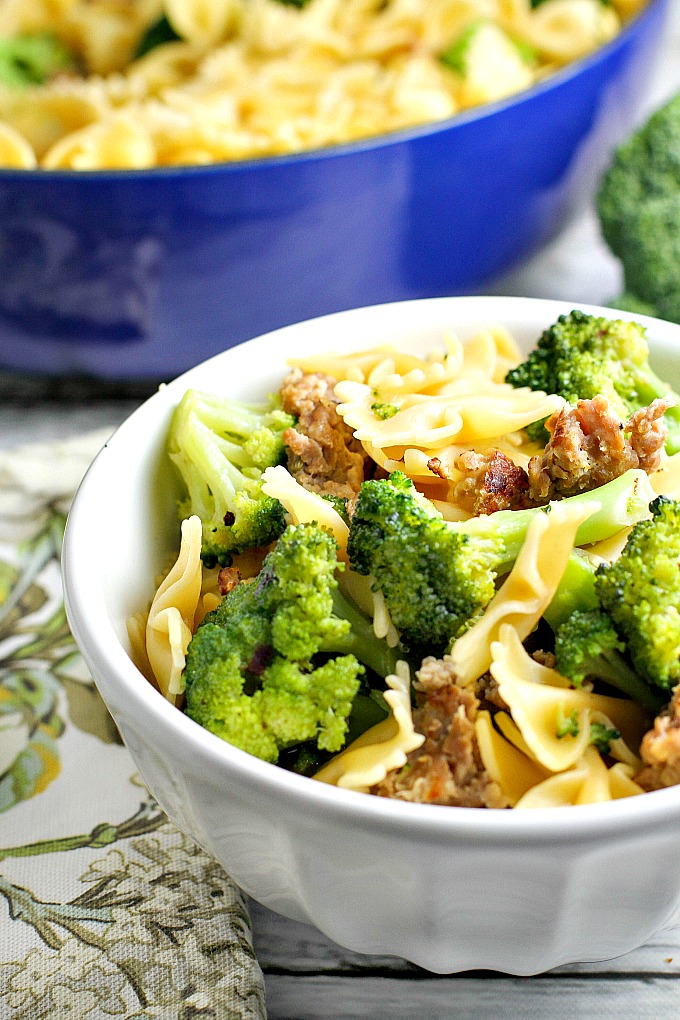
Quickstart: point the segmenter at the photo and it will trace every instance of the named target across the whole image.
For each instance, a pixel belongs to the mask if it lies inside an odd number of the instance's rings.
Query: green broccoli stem
[[[350,630],[344,635],[324,642],[319,648],[320,652],[336,654],[352,654],[363,664],[382,677],[395,673],[397,661],[404,656],[399,647],[391,648],[384,639],[378,638],[375,634],[372,621],[361,612],[338,588],[333,593],[333,614],[350,622]]]
[[[649,504],[656,495],[645,471],[632,469],[597,489],[572,496],[560,501],[560,505],[576,505],[596,501],[601,504],[600,509],[591,515],[578,529],[575,542],[577,546],[588,545],[611,537],[623,529],[636,523],[648,515]],[[498,566],[499,575],[510,568],[516,559],[523,543],[531,520],[539,513],[550,513],[551,503],[547,506],[515,511],[505,510],[489,515],[482,515],[461,523],[456,522],[449,525],[452,529],[475,537],[501,539],[504,545],[503,561]]]
[[[202,393],[200,401],[202,422],[219,435],[229,433],[244,439],[262,426],[268,412],[272,409],[264,404],[248,404],[226,398],[218,394]]]
[[[583,554],[577,549],[571,555],[557,590],[543,617],[555,633],[575,611],[586,612],[601,609],[595,586],[595,565]],[[617,650],[602,652],[592,664],[591,673],[619,690],[648,710],[656,714],[663,705],[663,701],[633,670]]]
[[[595,565],[579,550],[574,550],[571,554],[564,572],[556,591],[543,617],[553,631],[557,630],[574,611],[587,611],[600,608],[595,588]]]
[[[354,698],[351,711],[348,720],[348,729],[346,739],[347,746],[369,729],[385,720],[389,713],[389,707],[386,703],[382,706],[372,697],[358,692]]]
[[[620,653],[615,650],[601,652],[596,660],[592,662],[590,671],[593,676],[604,681],[628,696],[648,711],[655,715],[660,711],[665,703],[665,699],[652,690],[631,668]]]

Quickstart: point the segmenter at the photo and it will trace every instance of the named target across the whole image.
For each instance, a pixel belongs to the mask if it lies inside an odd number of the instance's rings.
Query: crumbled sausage
[[[495,450],[488,454],[480,454],[472,450],[459,454],[454,466],[463,474],[463,478],[455,483],[452,494],[453,501],[476,516],[507,509],[522,509],[528,506],[529,483],[527,473],[500,450]]]
[[[672,396],[654,400],[649,406],[633,413],[623,429],[628,433],[631,446],[638,458],[638,467],[650,474],[660,468],[661,456],[668,434],[668,428],[663,416],[667,410],[675,404],[675,400]]]
[[[640,468],[646,471],[656,470],[660,462],[660,453],[667,437],[667,428],[663,420],[664,413],[675,401],[669,397],[656,400],[624,422],[618,415],[606,397],[600,395],[590,400],[579,400],[575,407],[566,407],[552,415],[546,422],[546,428],[550,433],[550,439],[543,453],[532,458],[528,467],[530,501],[535,505],[554,499],[592,490],[619,476],[631,468]]]
[[[640,752],[644,767],[636,778],[636,782],[644,789],[649,791],[680,784],[680,684],[675,689],[669,706],[656,718],[652,729],[645,734],[641,743]]]
[[[334,395],[335,379],[321,373],[305,373],[295,368],[284,381],[280,391],[283,409],[298,419],[296,427],[285,430],[283,440],[288,449],[288,469],[300,484],[313,491],[350,499],[356,495],[365,477],[367,457],[362,447],[336,410],[338,402]]]
[[[425,660],[416,680],[417,707],[414,711],[414,724],[417,731],[425,735],[425,743],[410,754],[404,768],[389,775],[371,791],[381,796],[414,802],[454,806],[503,808],[509,804],[500,787],[487,773],[481,759],[475,731],[475,720],[479,703],[473,690],[459,686],[455,681],[450,658],[440,660],[429,658]]]
[[[240,581],[241,577],[239,568],[235,566],[221,568],[218,575],[218,584],[221,595],[226,595],[236,587]]]

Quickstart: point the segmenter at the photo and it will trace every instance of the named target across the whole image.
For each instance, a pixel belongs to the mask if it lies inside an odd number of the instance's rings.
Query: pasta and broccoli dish
[[[525,359],[503,326],[484,327],[464,343],[451,331],[438,352],[424,356],[386,346],[291,360],[278,393],[257,404],[189,388],[174,411],[165,447],[183,494],[178,503],[182,542],[148,609],[128,622],[133,656],[141,671],[173,704],[220,738],[266,761],[345,789],[418,803],[516,809],[591,803],[632,796],[680,782],[680,398],[652,371],[644,327],[575,310],[547,327]]]
[[[304,151],[446,119],[464,110],[517,93],[614,38],[647,0],[0,0],[0,167],[84,170],[206,164]]]

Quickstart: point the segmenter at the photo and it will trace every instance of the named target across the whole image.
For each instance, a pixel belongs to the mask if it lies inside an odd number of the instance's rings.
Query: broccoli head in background
[[[621,418],[625,419],[657,398],[668,395],[670,389],[653,371],[649,362],[649,350],[644,327],[636,323],[593,316],[579,310],[574,310],[567,315],[563,315],[542,334],[526,361],[508,372],[505,380],[512,385],[558,394],[573,405],[580,399],[591,399],[600,394],[606,396]],[[666,411],[665,419],[669,432],[666,448],[671,454],[680,450],[680,405]],[[542,422],[535,422],[526,429],[531,438],[544,443],[549,439]]]
[[[611,166],[602,179],[597,201],[602,234],[611,251],[622,263],[625,292],[611,305],[637,313],[645,313],[680,322],[680,93],[654,113],[647,122],[616,150]]]
[[[203,524],[202,555],[206,564],[230,565],[232,555],[249,548],[266,546],[280,535],[285,526],[283,505],[262,493],[261,476],[267,467],[279,464],[285,455],[282,433],[296,421],[273,401],[263,406],[248,405],[216,395],[188,389],[175,411],[168,434],[167,451],[183,480],[186,491],[178,506],[180,519],[198,514]]]
[[[18,87],[43,84],[60,72],[74,68],[74,57],[67,47],[53,34],[46,32],[26,33],[0,38],[0,85]]]
[[[397,653],[374,635],[372,624],[338,592],[335,574],[338,567],[336,542],[331,533],[314,523],[288,527],[267,557],[256,580],[239,583],[205,619],[189,644],[185,671],[186,713],[202,726],[241,749],[273,763],[283,751],[304,744],[306,755],[313,743],[323,752],[337,752],[346,741],[352,709],[365,672],[364,664],[384,676],[395,670]]]

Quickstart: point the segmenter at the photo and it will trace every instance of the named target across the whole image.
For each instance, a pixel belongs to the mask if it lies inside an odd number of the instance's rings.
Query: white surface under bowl
[[[333,788],[257,760],[208,733],[169,704],[140,674],[130,659],[125,621],[152,598],[154,577],[178,544],[173,478],[162,457],[165,433],[174,406],[189,385],[252,400],[276,389],[285,371],[285,357],[327,350],[352,350],[387,342],[421,351],[440,344],[445,330],[453,328],[465,339],[482,326],[500,322],[528,351],[544,328],[572,306],[536,299],[475,297],[432,300],[364,308],[294,325],[229,350],[194,369],[158,392],[126,421],[95,460],[76,497],[66,531],[63,559],[67,613],[76,639],[149,789],[173,821],[219,861],[248,894],[276,911],[315,925],[334,941],[356,952],[397,955],[438,973],[485,967],[519,975],[539,972],[564,963],[612,958],[638,946],[667,924],[680,903],[680,786],[602,805],[515,812],[415,805]],[[654,366],[663,377],[680,386],[680,326],[646,319]],[[625,314],[583,305],[584,310],[612,317]]]

